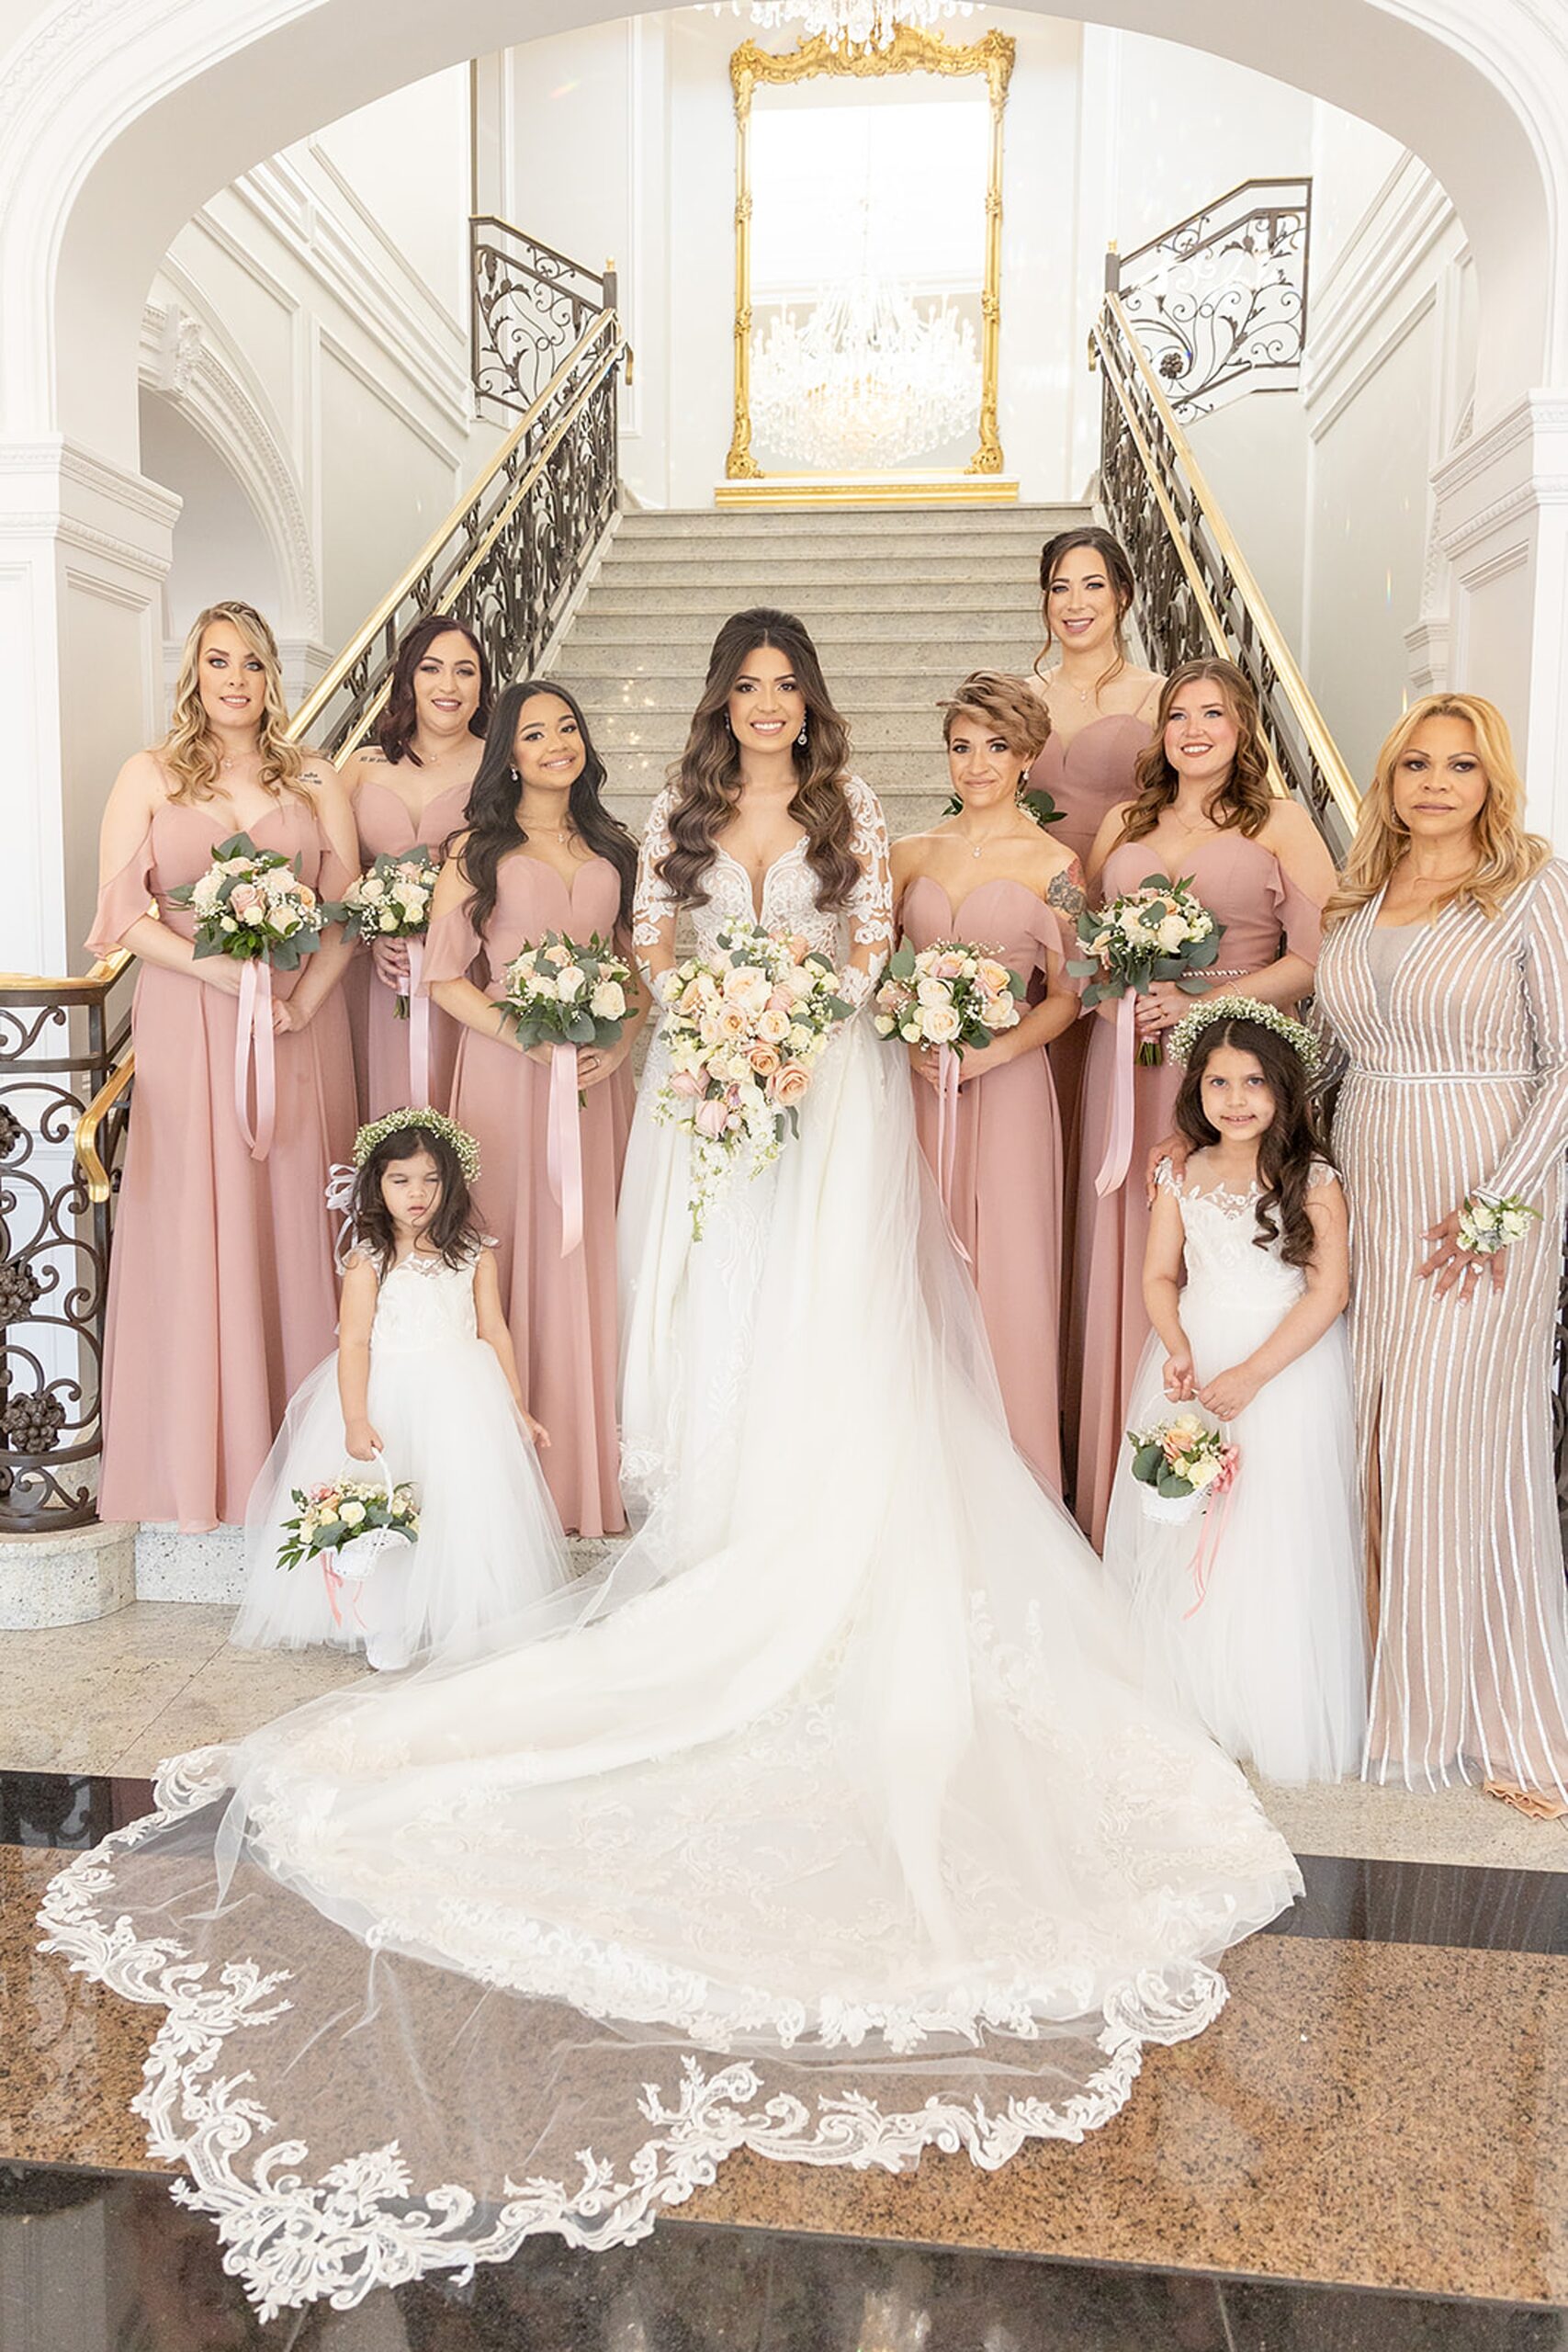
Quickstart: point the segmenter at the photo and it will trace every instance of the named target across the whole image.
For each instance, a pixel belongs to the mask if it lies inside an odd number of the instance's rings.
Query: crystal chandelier
[[[791,310],[774,317],[752,360],[752,419],[760,442],[809,466],[841,471],[880,470],[938,447],[974,427],[978,413],[981,379],[973,325],[942,302],[923,311],[905,288],[865,274],[824,294],[803,326]]]
[[[973,15],[976,0],[750,0],[747,11],[752,23],[768,30],[797,27],[802,42],[822,37],[834,48],[868,51],[888,48],[901,24],[921,31],[942,20]],[[742,0],[729,0],[730,14],[740,15]],[[712,0],[713,13],[722,13],[723,0]]]

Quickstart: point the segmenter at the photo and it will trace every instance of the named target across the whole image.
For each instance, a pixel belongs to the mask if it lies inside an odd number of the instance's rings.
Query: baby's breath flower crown
[[[1268,1028],[1293,1049],[1309,1073],[1315,1070],[1321,1058],[1318,1040],[1307,1027],[1273,1005],[1238,994],[1226,994],[1205,998],[1169,1032],[1164,1043],[1167,1060],[1184,1067],[1201,1031],[1215,1021],[1247,1020]]]
[[[388,1136],[409,1127],[424,1127],[442,1136],[455,1152],[466,1182],[471,1183],[479,1177],[480,1166],[479,1148],[475,1138],[449,1117],[429,1107],[399,1109],[360,1128],[355,1136],[353,1157],[355,1168],[363,1168],[372,1152]]]

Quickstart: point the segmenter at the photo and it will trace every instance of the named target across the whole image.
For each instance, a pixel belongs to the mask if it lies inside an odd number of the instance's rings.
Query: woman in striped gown
[[[1483,699],[1453,694],[1416,702],[1384,742],[1341,887],[1328,906],[1316,992],[1347,1069],[1334,1131],[1352,1216],[1352,1330],[1368,1521],[1369,1601],[1377,1629],[1366,1776],[1428,1788],[1479,1777],[1492,1792],[1538,1814],[1568,1812],[1568,1623],[1551,1432],[1551,1371],[1563,1237],[1563,1154],[1568,1146],[1568,866],[1521,826],[1522,791],[1502,716]],[[1492,1255],[1462,1246],[1461,1216],[1468,1203],[1529,1202],[1523,1235]]]

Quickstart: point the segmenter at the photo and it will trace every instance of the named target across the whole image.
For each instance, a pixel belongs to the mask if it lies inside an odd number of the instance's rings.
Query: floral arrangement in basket
[[[378,853],[367,871],[351,883],[342,900],[329,903],[323,910],[326,919],[368,945],[378,939],[423,940],[428,929],[431,905],[442,862],[422,843],[400,856]],[[395,1016],[405,1021],[410,1015],[410,992],[400,991],[395,997]],[[419,976],[411,956],[410,989],[417,989]]]
[[[663,1032],[670,1067],[655,1098],[655,1116],[693,1137],[690,1203],[694,1238],[700,1239],[705,1213],[720,1191],[741,1167],[751,1177],[776,1159],[787,1134],[798,1134],[798,1109],[811,1084],[812,1070],[834,1025],[853,1010],[840,993],[840,976],[829,959],[800,936],[739,921],[720,928],[712,952],[691,956],[662,976],[659,988],[667,1011]]]
[[[505,967],[500,1001],[525,1049],[537,1046],[592,1046],[613,1044],[618,1037],[631,1007],[632,976],[628,966],[597,933],[585,944],[548,931],[537,944],[527,946]]]
[[[318,948],[329,913],[312,889],[301,880],[295,865],[277,852],[258,849],[243,831],[217,845],[208,869],[194,882],[170,890],[171,902],[190,909],[196,916],[195,954],[197,958],[217,955],[265,963],[286,972],[297,969],[303,956]]]
[[[1142,1431],[1129,1430],[1126,1437],[1133,1449],[1133,1475],[1144,1489],[1142,1499],[1146,1515],[1179,1522],[1196,1516],[1213,1495],[1223,1493],[1233,1483],[1239,1462],[1238,1449],[1227,1441],[1221,1430],[1190,1412]]]
[[[1172,981],[1187,993],[1201,994],[1206,983],[1200,976],[1214,965],[1224,928],[1195,897],[1190,876],[1174,879],[1156,873],[1097,910],[1087,910],[1077,917],[1077,936],[1087,954],[1067,963],[1068,974],[1089,982],[1082,993],[1085,1008],[1132,992],[1148,994],[1156,982]],[[1151,1037],[1139,1046],[1137,1059],[1145,1066],[1157,1066],[1163,1058],[1159,1039]]]
[[[267,1159],[276,1114],[271,971],[297,971],[303,957],[318,949],[328,917],[325,907],[288,859],[277,852],[260,850],[243,831],[218,844],[208,869],[192,883],[169,891],[171,902],[193,910],[195,958],[222,956],[243,960],[234,1055],[234,1103],[237,1124],[254,1160]],[[255,1080],[255,1116],[250,1117],[250,1093],[253,1067]]]
[[[988,1046],[995,1035],[1018,1024],[1025,990],[1023,981],[997,956],[970,943],[941,940],[919,953],[906,943],[890,957],[875,998],[874,1030],[883,1039],[947,1049],[957,1055]]]
[[[320,1558],[338,1577],[362,1577],[372,1571],[389,1537],[417,1540],[419,1517],[412,1484],[394,1484],[386,1472],[379,1481],[344,1476],[306,1489],[290,1490],[297,1512],[282,1523],[284,1539],[277,1555],[278,1566],[285,1569]],[[374,1535],[380,1539],[372,1544],[364,1541]]]

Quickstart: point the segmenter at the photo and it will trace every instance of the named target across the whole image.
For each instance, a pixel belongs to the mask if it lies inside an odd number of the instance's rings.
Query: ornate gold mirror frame
[[[863,53],[816,38],[785,55],[773,55],[749,40],[732,52],[730,66],[737,129],[733,438],[716,503],[786,505],[883,499],[903,503],[1011,503],[1018,495],[1017,481],[1005,481],[998,425],[1003,132],[1006,98],[1015,58],[1014,38],[993,28],[970,46],[950,45],[942,36],[899,25],[888,48]],[[766,475],[752,454],[750,383],[751,327],[750,128],[753,94],[758,84],[791,84],[820,75],[862,77],[913,73],[954,76],[985,75],[989,94],[990,119],[982,295],[981,382],[978,447],[962,474],[887,473],[847,481],[817,475]]]

